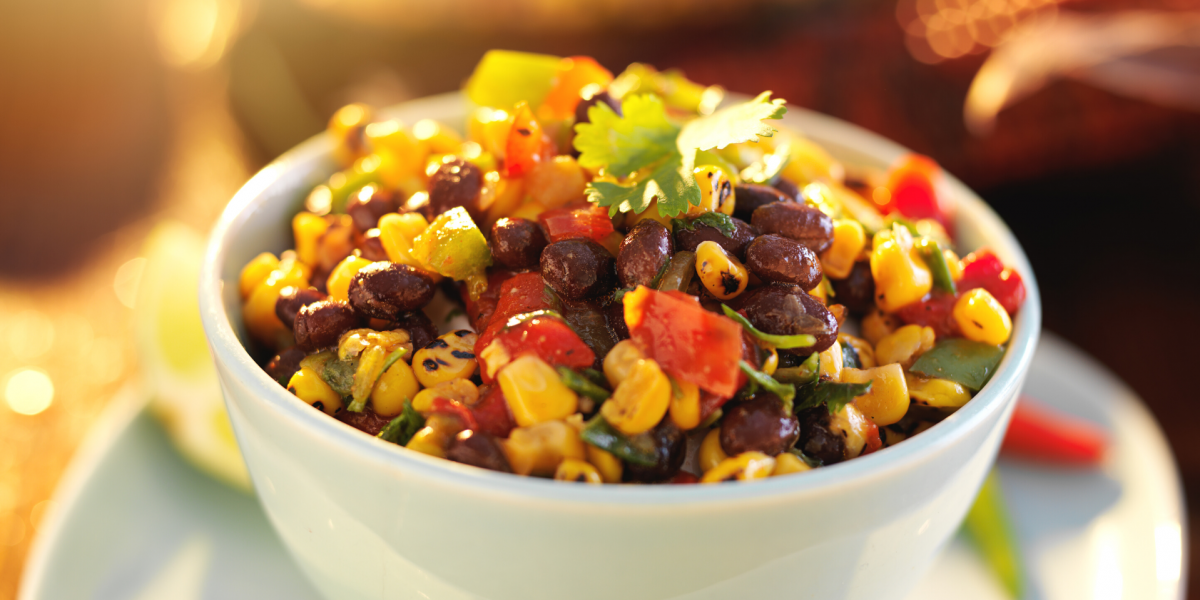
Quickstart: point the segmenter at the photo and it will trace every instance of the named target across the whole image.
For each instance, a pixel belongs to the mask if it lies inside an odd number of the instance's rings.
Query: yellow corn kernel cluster
[[[578,408],[578,396],[563,383],[554,368],[536,356],[527,354],[518,358],[503,368],[497,378],[516,423],[523,428],[552,420],[563,419],[575,413]]]
[[[688,381],[675,380],[675,387],[678,393],[673,390],[670,402],[669,413],[672,422],[683,431],[687,431],[696,428],[701,423],[700,394],[698,386]]]
[[[900,327],[900,321],[894,316],[886,313],[878,308],[873,308],[867,315],[862,318],[861,324],[861,328],[863,336],[870,344],[874,345]]]
[[[933,329],[914,324],[901,327],[883,338],[876,344],[874,353],[877,363],[883,365],[897,363],[906,368],[912,364],[920,355],[932,348],[935,342],[936,335]]]
[[[413,369],[419,382],[423,387],[430,388],[455,379],[467,379],[473,375],[478,365],[473,348],[478,336],[473,332],[466,330],[459,330],[442,335],[425,347],[417,350],[413,356]]]
[[[844,333],[838,333],[838,342],[851,346],[857,353],[861,367],[867,369],[874,367],[878,364],[873,347],[867,340]]]
[[[328,131],[335,141],[334,156],[338,163],[344,167],[351,165],[364,151],[363,131],[371,121],[373,117],[373,110],[367,105],[359,103],[354,103],[342,107],[333,114],[327,126]]]
[[[432,278],[435,283],[441,280],[442,276],[421,264],[412,254],[413,240],[424,232],[428,228],[429,224],[425,217],[415,211],[403,214],[391,213],[382,216],[378,222],[378,228],[380,232],[380,241],[390,262],[404,264],[420,270]]]
[[[781,171],[782,176],[800,185],[816,181],[842,181],[845,173],[843,165],[836,160],[820,145],[806,138],[791,135],[786,141],[789,145],[792,159]]]
[[[986,289],[976,288],[965,293],[956,302],[952,311],[953,317],[961,329],[965,338],[975,341],[996,345],[1004,344],[1012,334],[1012,320],[1003,307]]]
[[[340,395],[335,391],[321,378],[317,372],[305,366],[295,373],[288,382],[287,389],[299,399],[330,415],[334,415],[339,410],[343,408],[343,403]]]
[[[719,428],[714,428],[708,432],[702,441],[698,456],[698,460],[701,471],[706,473],[717,467],[717,466],[728,458],[721,445],[720,440],[720,432]]]
[[[626,339],[615,345],[604,358],[602,367],[608,381],[613,388],[617,387],[622,381],[628,378],[638,360],[646,358],[639,347],[630,339]]]
[[[834,279],[843,279],[849,276],[857,259],[866,246],[866,237],[863,227],[858,221],[851,219],[836,219],[834,223],[833,240],[832,244],[820,257],[823,273],[827,276]]]
[[[932,276],[929,269],[914,248],[911,233],[900,225],[891,231],[885,230],[876,234],[870,260],[871,271],[875,284],[876,302],[879,308],[886,312],[892,312],[910,303],[920,300],[932,289]]]
[[[363,268],[371,264],[371,262],[359,256],[351,255],[343,259],[332,271],[327,280],[327,289],[329,298],[333,300],[348,301],[348,290],[353,277]]]
[[[572,201],[582,199],[588,182],[582,169],[574,158],[568,155],[559,155],[550,160],[539,163],[526,176],[525,191],[531,200],[549,209],[558,208]]]
[[[604,450],[589,444],[586,447],[586,453],[587,461],[596,468],[605,483],[620,483],[622,478],[623,470],[623,465],[622,461],[612,454]]]
[[[490,153],[497,158],[505,157],[508,136],[512,127],[513,117],[507,111],[485,107],[481,107],[472,111],[468,117],[467,130],[469,139],[479,144],[485,152]]]
[[[380,376],[373,389],[370,397],[373,410],[381,416],[390,418],[399,415],[403,410],[404,400],[415,398],[420,388],[412,368],[403,360],[398,360]]]
[[[581,483],[598,484],[604,483],[603,477],[596,467],[583,460],[575,459],[565,459],[560,463],[555,472],[554,477],[555,480]]]
[[[736,480],[745,481],[760,479],[768,477],[772,474],[776,462],[774,458],[760,452],[748,451],[733,457],[727,458],[702,476],[699,483],[717,483]]]
[[[775,465],[771,475],[772,477],[804,472],[808,471],[812,469],[808,464],[795,455],[788,452],[784,452],[775,457]]]
[[[601,407],[600,412],[611,425],[626,435],[634,435],[648,431],[660,422],[667,411],[670,403],[672,392],[670,381],[655,361],[647,358],[636,361],[630,370],[629,376],[618,384],[611,397]]]
[[[844,439],[846,458],[854,458],[860,456],[865,447],[869,433],[869,420],[854,402],[846,405],[837,413],[831,415],[830,424],[830,430],[837,434],[841,434]]]
[[[281,290],[289,286],[304,288],[308,286],[311,269],[298,261],[294,252],[284,252],[274,270],[253,286],[243,305],[243,320],[252,337],[269,347],[284,348],[292,344],[290,329],[281,322],[275,312],[275,306]],[[256,279],[262,270],[265,259],[257,264],[253,263],[242,270],[241,281],[251,281]]]
[[[818,358],[819,372],[819,376],[830,381],[837,382],[841,381],[841,374],[843,369],[844,357],[840,343],[834,343],[827,349],[819,353]]]
[[[427,416],[426,425],[413,436],[406,447],[413,450],[441,458],[445,458],[445,451],[453,437],[464,429],[464,424],[457,416],[440,413],[435,413]]]
[[[578,430],[562,420],[541,422],[527,427],[519,427],[511,431],[509,438],[501,441],[502,448],[515,474],[522,475],[553,475],[564,460],[573,459],[582,461],[586,459],[585,445],[580,438]]]
[[[242,269],[239,279],[239,289],[242,300],[247,300],[256,286],[267,279],[273,271],[277,270],[280,260],[271,253],[264,252],[254,258]]]
[[[712,241],[703,241],[696,247],[696,272],[705,288],[716,298],[724,300],[736,297],[746,289],[749,281],[749,273],[745,266],[735,257],[726,252],[720,245]]]
[[[410,397],[413,409],[425,415],[431,410],[433,401],[437,398],[442,398],[456,401],[468,407],[477,404],[479,400],[479,392],[477,387],[470,379],[455,379],[443,382],[429,388],[422,389]]]
[[[301,262],[311,267],[316,266],[318,258],[318,248],[320,239],[328,229],[329,225],[325,218],[309,212],[301,211],[293,218],[292,226],[295,243],[295,248]]]
[[[911,398],[919,403],[938,408],[960,408],[971,399],[970,392],[960,384],[949,380],[937,378],[927,378],[911,373],[905,373],[906,383]]]
[[[841,383],[860,383],[873,382],[870,391],[854,400],[856,407],[878,426],[886,426],[897,422],[906,414],[909,407],[909,395],[902,366],[893,363],[868,369],[846,368],[842,370]]]
[[[687,217],[696,217],[706,212],[720,212],[732,216],[735,205],[735,200],[732,182],[727,174],[718,167],[713,165],[705,165],[694,168],[694,176],[701,192],[701,200],[699,205],[688,205]]]

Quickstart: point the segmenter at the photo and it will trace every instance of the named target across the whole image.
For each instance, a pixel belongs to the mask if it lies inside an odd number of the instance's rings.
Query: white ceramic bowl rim
[[[256,200],[302,157],[311,157],[328,151],[324,132],[291,149],[252,177],[235,195],[215,225],[205,255],[199,290],[202,320],[214,357],[281,417],[293,420],[316,436],[322,436],[374,462],[474,492],[601,505],[650,505],[761,501],[814,492],[843,483],[862,480],[936,455],[938,450],[952,444],[1004,405],[1003,399],[1014,393],[1033,356],[1040,327],[1041,311],[1038,288],[1029,263],[1018,243],[996,213],[964,185],[946,173],[940,189],[955,199],[960,215],[970,214],[1008,254],[1008,262],[1022,275],[1028,294],[1015,323],[1008,350],[991,381],[970,402],[936,426],[904,442],[863,457],[811,471],[802,476],[773,478],[742,485],[570,485],[550,480],[493,472],[406,450],[363,433],[311,408],[269,377],[251,357],[235,333],[223,304],[221,275],[225,265],[231,232],[239,230],[251,214]],[[872,147],[874,155],[897,157],[910,151],[875,134],[836,119],[789,106],[789,114],[802,113],[806,121],[805,133],[822,143],[861,152]],[[421,99],[409,104],[463,103],[458,92]]]

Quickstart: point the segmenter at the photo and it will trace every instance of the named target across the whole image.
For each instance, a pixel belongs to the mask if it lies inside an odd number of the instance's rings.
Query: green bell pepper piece
[[[414,239],[412,254],[414,258],[434,271],[457,281],[462,281],[474,276],[480,276],[486,278],[485,269],[492,264],[492,259],[485,237],[463,207],[456,207],[438,216],[421,235]]]
[[[552,88],[561,61],[560,57],[548,55],[502,50],[490,50],[483,56],[465,86],[466,95],[474,104],[510,110],[520,101],[527,101],[532,108],[539,106]]]
[[[585,425],[580,434],[582,441],[609,452],[619,458],[636,465],[645,466],[653,466],[656,461],[657,451],[652,438],[646,434],[629,437],[617,430],[601,416],[597,415]]]
[[[1004,353],[1004,347],[991,345],[960,338],[951,338],[939,342],[931,349],[919,357],[909,370],[931,377],[946,379],[956,382],[974,391],[981,389],[993,375]]]

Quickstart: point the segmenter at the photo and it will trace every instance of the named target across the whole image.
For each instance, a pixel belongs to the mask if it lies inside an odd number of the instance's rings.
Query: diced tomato
[[[481,386],[482,398],[470,410],[477,424],[477,430],[502,438],[507,437],[515,425],[508,408],[506,400],[500,386]],[[488,389],[484,393],[484,388]]]
[[[1107,437],[1100,428],[1086,421],[1065,415],[1041,405],[1027,396],[1020,396],[1002,444],[1002,453],[1006,456],[1023,458],[1034,461],[1067,465],[1086,466],[1097,464],[1103,459],[1107,444]]]
[[[699,478],[693,474],[685,471],[681,471],[668,481],[671,484],[695,484],[699,482]]]
[[[506,143],[505,160],[505,176],[509,178],[521,177],[530,171],[536,163],[541,162],[545,143],[541,126],[534,117],[527,103],[521,101],[514,110],[514,120]]]
[[[545,227],[549,235],[550,242],[556,242],[564,239],[586,237],[603,244],[607,237],[614,233],[614,228],[606,208],[590,203],[585,206],[574,208],[562,208],[549,210],[539,214],[539,220]]]
[[[911,153],[889,170],[887,184],[891,200],[882,208],[886,212],[896,211],[908,219],[935,219],[949,230],[950,224],[939,202],[934,183],[935,178],[940,174],[940,168],[931,158]]]
[[[453,415],[462,420],[465,428],[475,430],[479,427],[475,418],[471,411],[461,403],[455,400],[438,397],[431,402],[430,413],[439,413]]]
[[[592,58],[584,56],[577,56],[562,59],[556,81],[539,109],[539,116],[549,120],[560,120],[572,117],[581,98],[581,91],[589,85],[595,84],[600,89],[606,88],[613,79],[612,73],[603,67]]]
[[[938,339],[961,335],[961,331],[952,313],[957,297],[956,295],[940,292],[927,295],[923,300],[906,305],[895,312],[896,316],[906,324],[914,324],[933,328]]]
[[[503,268],[495,268],[488,274],[488,288],[477,300],[471,301],[464,282],[459,283],[460,292],[465,304],[466,311],[471,327],[478,331],[482,330],[486,326],[497,307],[503,283],[509,278],[513,276],[512,272]]]
[[[742,327],[729,318],[706,311],[699,304],[696,298],[679,292],[661,292],[640,286],[624,296],[625,319],[633,339],[666,371],[679,379],[690,382],[724,398],[732,397],[737,391],[740,371],[739,363],[743,356]]]
[[[475,346],[477,356],[505,326],[508,319],[516,315],[551,308],[550,300],[547,296],[544,282],[538,272],[516,274],[503,282],[500,287],[500,294],[496,308],[483,333],[479,338]]]
[[[860,456],[865,456],[881,449],[883,445],[878,426],[874,422],[868,422],[866,441],[865,447]]]
[[[963,292],[978,288],[984,288],[1001,304],[1010,315],[1015,315],[1026,298],[1026,289],[1019,273],[1007,267],[990,250],[984,249],[968,255],[962,259],[963,271],[962,277],[957,283],[958,289]]]
[[[501,330],[488,346],[499,344],[504,351],[499,359],[491,351],[477,353],[483,383],[489,383],[493,380],[492,373],[496,372],[508,362],[522,355],[534,354],[550,365],[577,368],[585,368],[593,366],[596,357],[594,352],[564,320],[553,316],[540,316]],[[491,364],[495,360],[504,360],[503,364]]]

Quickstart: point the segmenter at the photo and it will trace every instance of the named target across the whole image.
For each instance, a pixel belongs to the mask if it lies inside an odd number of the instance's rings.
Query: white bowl
[[[546,600],[813,598],[822,600],[899,598],[913,586],[957,527],[991,466],[1034,351],[1041,323],[1037,285],[1022,250],[999,218],[959,181],[946,176],[941,191],[957,201],[961,247],[989,246],[1023,276],[1029,295],[1017,318],[1010,347],[992,381],[960,411],[917,437],[869,456],[798,475],[745,484],[674,486],[587,486],[495,473],[416,453],[368,436],[310,408],[268,377],[246,352],[237,283],[241,266],[261,251],[279,252],[291,245],[290,220],[310,188],[334,171],[330,138],[321,134],[290,151],[253,177],[235,196],[214,229],[199,287],[202,317],[236,435],[264,509],[288,549],[316,587],[331,599]],[[801,130],[848,163],[885,166],[907,151],[900,146],[839,120],[792,108],[784,125]],[[465,106],[459,94],[447,94],[400,105],[391,114],[409,123],[425,117],[456,125],[464,121]]]

